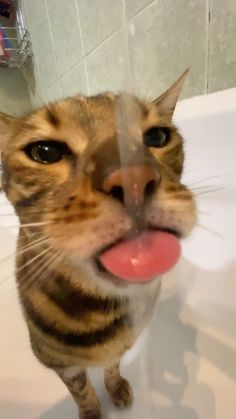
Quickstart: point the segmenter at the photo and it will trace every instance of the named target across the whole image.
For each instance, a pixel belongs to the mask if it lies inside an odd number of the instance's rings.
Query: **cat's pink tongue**
[[[161,231],[151,231],[149,232],[144,232],[132,239],[123,242],[114,246],[110,249],[102,253],[100,257],[100,261],[107,270],[114,275],[126,281],[139,283],[148,281],[152,279],[156,276],[165,273],[173,267],[178,260],[181,252],[179,242],[175,235]]]

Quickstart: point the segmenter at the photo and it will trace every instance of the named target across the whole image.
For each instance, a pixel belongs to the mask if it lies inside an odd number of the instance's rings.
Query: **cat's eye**
[[[162,128],[154,127],[149,129],[149,130],[145,132],[143,137],[144,143],[147,147],[151,147],[160,148],[166,146],[169,141],[170,137],[170,132],[168,128]]]
[[[52,140],[50,141],[41,141],[29,144],[25,149],[26,154],[33,160],[39,163],[46,164],[53,164],[58,162],[66,155],[72,154],[68,147],[64,144],[57,141]]]

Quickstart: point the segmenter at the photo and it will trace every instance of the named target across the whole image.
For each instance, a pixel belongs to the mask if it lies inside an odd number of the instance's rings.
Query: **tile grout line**
[[[43,90],[42,89],[42,94],[44,94],[51,88],[56,84],[59,82],[60,86],[60,90],[62,94],[61,84],[60,81],[60,77],[58,77],[56,81],[55,81]]]
[[[98,45],[86,54],[85,49],[83,36],[82,29],[80,21],[79,6],[77,0],[75,0],[75,5],[79,27],[79,30],[81,39],[82,53],[83,57],[74,64],[62,74],[59,74],[58,61],[55,52],[55,46],[51,26],[51,22],[50,18],[47,4],[46,0],[44,0],[48,23],[49,23],[49,29],[51,41],[54,49],[53,53],[57,66],[57,79],[43,90],[42,95],[56,83],[59,82],[60,86],[61,97],[63,96],[63,92],[61,79],[65,75],[76,66],[83,63],[84,67],[87,88],[88,90],[88,94],[90,94],[90,87],[88,75],[87,64],[87,59],[92,53],[96,51],[106,43],[122,29],[122,26],[120,26],[107,37]],[[125,0],[123,0],[123,11],[124,9],[123,28],[126,22],[126,27],[130,21],[137,16],[154,3],[160,0],[154,0],[149,4],[137,12],[135,15],[128,19],[127,15],[126,10]],[[131,73],[130,60],[127,59],[128,66],[129,70],[129,85],[131,78]],[[126,55],[129,55],[129,47],[127,43],[129,39],[126,39],[126,48],[127,50]],[[37,60],[35,56],[36,66],[37,64]],[[126,37],[129,36],[127,32]]]
[[[135,18],[144,11],[151,6],[156,2],[157,3],[160,1],[158,0],[152,0],[150,3],[145,6],[140,10],[137,12],[132,16],[128,18],[127,19],[128,22]]]
[[[61,79],[69,72],[78,65],[83,63],[84,61],[84,57],[83,57],[75,63],[70,66],[66,71],[62,73],[59,77]]]
[[[83,57],[80,59],[75,63],[59,76],[61,78],[65,75],[71,70],[78,65],[83,63],[84,62],[86,58],[90,57],[91,54],[96,51],[101,47],[109,40],[121,30],[122,26],[121,26],[116,30],[97,46],[94,48],[87,54],[84,51],[83,53],[84,48],[82,46],[82,51]]]
[[[47,1],[45,0],[43,0],[45,5],[46,13],[49,27],[49,31],[52,44],[53,50],[53,55],[55,60],[57,73],[57,77],[53,84],[51,86],[58,81],[59,81],[60,87],[61,97],[62,99],[62,89],[60,77],[58,62],[57,56],[55,52],[56,50],[53,35],[51,26],[51,22],[49,14],[48,6],[47,5]],[[50,88],[50,86],[46,88]]]
[[[90,87],[88,75],[87,62],[87,56],[85,53],[85,49],[83,35],[81,23],[80,16],[78,1],[77,0],[73,0],[75,1],[75,5],[77,17],[79,28],[81,41],[82,53],[83,57],[81,61],[80,59],[77,64],[79,64],[79,62],[83,62],[85,75],[86,80],[87,90],[88,96],[90,93]]]
[[[96,51],[106,43],[122,29],[126,26],[125,34],[126,36],[125,49],[127,50],[125,55],[129,56],[128,33],[128,25],[132,20],[159,0],[154,0],[140,10],[134,15],[128,19],[126,9],[125,0],[122,0],[123,6],[123,24],[124,25],[120,26],[98,45],[86,54],[85,49],[82,29],[80,21],[80,17],[78,1],[74,0],[79,27],[79,30],[81,39],[82,53],[83,57],[74,64],[67,70],[62,74],[59,73],[58,62],[55,52],[55,48],[50,19],[48,8],[46,0],[44,0],[48,23],[49,23],[49,28],[50,36],[53,48],[53,53],[57,66],[57,79],[43,90],[42,94],[52,87],[55,83],[59,82],[60,88],[61,96],[63,96],[63,92],[61,79],[65,75],[76,66],[83,63],[84,67],[87,88],[88,90],[88,94],[90,94],[90,87],[88,75],[87,64],[87,59],[92,53]],[[129,85],[131,78],[131,69],[130,60],[128,56],[126,62],[127,60],[129,71]],[[37,64],[37,60],[35,55],[36,66]]]
[[[109,35],[98,45],[93,48],[87,53],[85,53],[85,56],[88,57],[95,51],[97,50],[110,39],[122,29],[122,25],[121,25],[116,29]],[[147,5],[138,12],[133,16],[129,18],[127,18],[126,7],[124,3],[123,7],[125,11],[125,12],[127,24],[133,20],[131,19],[133,19],[151,6],[155,3],[157,3],[160,1],[158,0],[152,0],[150,4]],[[122,0],[122,4],[124,2],[127,0]]]
[[[87,53],[84,52],[84,56],[87,57],[88,57],[102,46],[116,34],[122,29],[122,23],[120,26],[111,33],[98,45],[97,45],[94,47]],[[132,17],[128,19],[127,17],[126,8],[124,4],[123,6],[123,10],[125,10],[126,20],[128,24],[130,21],[146,9],[152,5],[156,2],[160,1],[158,0],[152,0],[150,4],[149,4],[143,8],[133,16]],[[81,60],[77,62],[81,62],[83,60]],[[123,2],[123,0],[122,0],[122,4]]]
[[[115,35],[122,29],[122,25],[120,26],[114,31],[109,35],[98,45],[91,50],[86,54],[85,55],[86,57],[90,57],[91,54],[96,51],[102,46]]]

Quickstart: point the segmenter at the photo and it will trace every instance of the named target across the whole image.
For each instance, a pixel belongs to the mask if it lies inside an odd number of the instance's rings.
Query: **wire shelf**
[[[0,56],[0,68],[20,68],[24,67],[32,55],[32,48],[29,34],[28,30],[22,27],[2,27],[1,25],[1,30],[3,30],[6,36],[3,41],[3,46],[4,54]]]

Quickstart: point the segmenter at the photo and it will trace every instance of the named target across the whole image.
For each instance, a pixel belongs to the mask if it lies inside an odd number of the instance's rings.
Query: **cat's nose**
[[[137,166],[124,167],[117,169],[112,172],[103,180],[102,189],[105,193],[110,195],[121,202],[130,207],[143,206],[146,200],[153,195],[159,183],[160,179],[160,174],[154,167],[146,165],[141,165]]]

